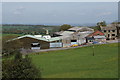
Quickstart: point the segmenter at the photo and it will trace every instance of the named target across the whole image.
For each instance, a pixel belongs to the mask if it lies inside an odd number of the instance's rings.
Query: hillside
[[[116,43],[112,44],[110,44],[96,45],[94,50],[95,52],[95,56],[93,56],[93,51],[92,47],[74,48],[76,49],[63,50],[47,52],[35,53],[29,55],[32,59],[33,63],[40,69],[42,74],[42,78],[117,78],[118,76],[118,44]]]

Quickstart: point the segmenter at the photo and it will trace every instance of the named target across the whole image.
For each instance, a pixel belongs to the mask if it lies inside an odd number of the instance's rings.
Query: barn
[[[17,40],[18,41],[22,42],[22,46],[24,46],[21,48],[28,49],[46,49],[58,47],[62,47],[62,43],[59,41],[61,41],[59,37],[55,37],[48,39],[47,39],[43,37],[36,36],[30,35],[23,35],[25,36],[21,36],[8,41],[9,42]]]

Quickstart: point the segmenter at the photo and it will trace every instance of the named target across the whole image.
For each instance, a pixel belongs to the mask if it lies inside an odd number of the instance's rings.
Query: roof
[[[55,37],[48,39],[42,38],[44,37],[39,37],[39,38],[32,35],[23,35],[25,36],[21,36],[13,39],[11,40],[15,40],[27,37],[39,40],[41,40],[49,42],[60,40],[60,38],[59,37]],[[10,39],[9,41],[11,41]]]
[[[54,37],[47,40],[51,42],[53,41],[57,41],[62,39],[58,37]]]
[[[70,39],[70,36],[59,36],[60,39]]]
[[[101,27],[102,30],[116,30],[117,29],[115,24],[110,24],[104,27]]]
[[[87,37],[97,36],[99,34],[101,36],[103,36],[105,34],[98,30],[88,35]]]
[[[72,30],[77,32],[78,31],[82,31],[80,32],[87,31],[94,31],[94,29],[87,27],[74,27],[67,30]]]
[[[42,35],[33,35],[36,37],[42,37]]]
[[[40,38],[39,36],[39,38],[32,35],[23,35],[25,36],[21,36],[13,39],[11,40],[15,40],[27,37],[39,40],[48,41],[44,38]]]
[[[81,29],[80,27],[73,27],[67,30],[73,30],[77,31]]]
[[[63,33],[65,31],[59,31],[61,32],[57,32],[53,33],[59,35]]]
[[[86,34],[84,33],[79,35],[81,36],[78,38],[84,38],[90,34]]]
[[[75,32],[68,31],[65,31],[59,35],[63,35],[64,36],[73,34]]]

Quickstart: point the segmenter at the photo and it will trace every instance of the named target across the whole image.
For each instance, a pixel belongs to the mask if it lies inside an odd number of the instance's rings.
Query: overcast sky
[[[107,22],[112,22],[118,19],[118,3],[116,2],[3,2],[2,7],[2,12],[3,20],[2,18],[3,23],[9,23],[14,24],[12,23],[19,24],[78,24],[93,23],[97,23],[97,22],[105,20]]]

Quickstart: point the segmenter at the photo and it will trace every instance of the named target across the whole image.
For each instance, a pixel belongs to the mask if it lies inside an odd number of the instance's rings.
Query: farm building
[[[90,34],[86,37],[86,43],[101,43],[106,42],[106,38],[104,34],[104,33],[101,32],[97,30],[97,31],[94,32]]]
[[[104,33],[108,41],[109,40],[113,40],[117,39],[118,34],[117,25],[113,24],[110,24],[106,26],[102,26],[100,27],[102,32]]]
[[[57,47],[62,47],[61,39],[58,37],[50,38],[49,34],[47,37],[47,35],[42,37],[43,36],[38,35],[32,36],[34,35],[23,35],[25,36],[18,37],[8,41],[9,42],[17,40],[21,42],[22,42],[22,46],[24,46],[21,48],[28,49],[45,49]]]
[[[86,27],[75,27],[71,28],[66,31],[55,32],[54,35],[56,37],[58,37],[62,39],[63,47],[67,47],[72,45],[75,44],[82,45],[80,44],[86,43],[86,38],[85,37],[91,33],[95,32],[94,31],[93,29]]]

